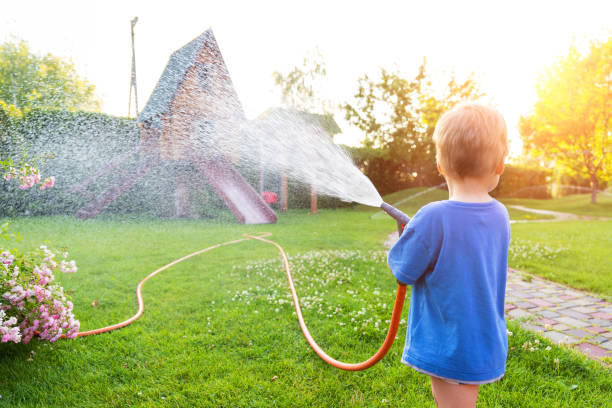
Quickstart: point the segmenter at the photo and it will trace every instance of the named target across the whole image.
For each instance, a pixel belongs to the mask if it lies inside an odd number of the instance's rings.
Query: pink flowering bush
[[[55,252],[42,245],[39,250],[29,257],[12,253],[7,250],[0,250],[0,342],[27,343],[35,336],[50,342],[56,341],[63,335],[68,338],[76,338],[80,325],[79,321],[74,319],[72,302],[67,298],[63,288],[56,283],[54,273],[58,270],[65,273],[75,273],[77,269],[75,262],[66,260],[67,254],[63,253],[63,259],[57,262]]]
[[[76,338],[81,323],[73,317],[73,303],[67,298],[63,288],[55,282],[54,272],[74,273],[78,270],[74,261],[66,261],[67,253],[63,253],[63,259],[58,261],[54,252],[45,246],[40,246],[39,250],[28,256],[22,255],[0,247],[0,342],[27,343],[35,336],[53,343],[63,335],[67,338]],[[0,175],[7,181],[14,179],[19,180],[19,189],[26,190],[39,183],[41,191],[53,187],[55,182],[54,176],[41,181],[39,170],[34,166],[24,163],[16,168],[10,160],[0,161]],[[8,221],[0,225],[0,238],[9,239]],[[14,234],[16,239],[20,235]]]
[[[14,179],[19,180],[19,189],[24,190],[28,189],[39,183],[41,183],[40,190],[53,187],[55,183],[55,177],[49,177],[42,181],[39,171],[37,168],[27,163],[23,163],[20,167],[16,168],[12,166],[12,162],[8,161],[5,161],[0,163],[0,165],[4,171],[3,178],[7,181]]]

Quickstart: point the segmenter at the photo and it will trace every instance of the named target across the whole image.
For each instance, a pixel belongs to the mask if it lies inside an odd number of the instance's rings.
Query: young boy
[[[504,304],[508,250],[510,237],[509,216],[505,207],[487,194],[497,186],[508,150],[506,124],[498,110],[473,103],[460,105],[443,115],[437,124],[434,135],[436,145],[438,170],[445,177],[449,192],[449,199],[428,204],[419,210],[406,227],[399,240],[391,249],[388,256],[388,263],[394,275],[399,281],[413,286],[410,304],[407,335],[402,362],[420,372],[430,376],[433,396],[438,407],[474,407],[478,396],[479,385],[494,382],[504,376],[507,353],[507,332],[504,314]]]

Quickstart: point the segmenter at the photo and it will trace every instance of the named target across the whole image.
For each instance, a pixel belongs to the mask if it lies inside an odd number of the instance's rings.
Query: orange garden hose
[[[148,280],[159,273],[185,260],[217,248],[242,242],[248,239],[252,239],[274,245],[280,252],[290,288],[299,324],[303,334],[310,346],[319,357],[332,366],[349,371],[359,371],[371,367],[383,358],[391,347],[396,337],[406,292],[406,285],[398,284],[394,306],[392,313],[390,325],[385,339],[379,350],[370,358],[360,363],[347,363],[336,360],[324,352],[313,339],[304,321],[297,293],[294,286],[289,263],[287,256],[282,247],[275,242],[263,238],[272,235],[269,233],[265,233],[259,236],[244,234],[244,238],[226,242],[208,247],[185,256],[170,263],[156,270],[144,278],[137,286],[136,293],[138,304],[138,310],[136,314],[127,320],[113,325],[78,333],[77,338],[112,331],[127,326],[139,318],[144,310],[144,303],[141,292],[143,284]]]

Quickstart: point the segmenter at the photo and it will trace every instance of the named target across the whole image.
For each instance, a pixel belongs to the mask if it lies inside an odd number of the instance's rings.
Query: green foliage
[[[606,41],[592,43],[588,52],[582,55],[574,46],[567,55],[552,66],[540,80],[537,90],[537,99],[531,115],[521,118],[520,127],[525,148],[533,155],[542,157],[555,163],[560,169],[574,176],[586,177],[590,180],[593,190],[591,202],[595,202],[598,184],[612,177],[612,36]]]
[[[17,163],[34,159],[41,174],[56,176],[56,188],[40,191],[36,189],[21,191],[16,183],[0,183],[0,215],[7,216],[22,214],[40,215],[45,214],[74,213],[84,201],[82,197],[67,192],[70,187],[89,176],[125,151],[134,148],[139,140],[138,129],[133,120],[96,113],[37,108],[32,108],[13,120],[12,125],[13,140],[19,139],[18,145],[10,141],[0,144],[0,151],[13,157]],[[127,207],[138,208],[144,199],[139,200],[132,197],[125,202],[118,202],[120,208],[127,212]],[[109,180],[101,179],[92,193],[97,194],[108,185]],[[31,158],[24,157],[25,152],[37,152],[37,157]]]
[[[36,108],[28,111],[12,122],[14,134],[20,141],[19,145],[8,143],[0,145],[3,154],[11,150],[17,164],[24,161],[23,151],[40,152],[36,158],[30,157],[28,161],[35,160],[41,173],[46,176],[51,175],[56,176],[56,188],[40,191],[36,189],[21,191],[16,183],[0,183],[0,216],[67,214],[73,214],[87,201],[117,182],[120,173],[117,169],[99,178],[89,186],[89,193],[83,196],[71,192],[71,188],[111,163],[123,154],[135,149],[139,143],[139,129],[133,119],[115,117],[100,113]],[[203,181],[198,182],[202,177],[191,164],[166,162],[153,169],[132,188],[115,200],[104,212],[111,213],[153,214],[165,217],[174,213],[174,200],[172,196],[178,177],[182,176],[191,182],[188,187],[192,193],[190,205],[193,216],[207,218],[217,218],[232,222],[236,219],[228,212],[220,197]],[[310,206],[310,191],[308,186],[290,184],[290,208],[304,208]],[[254,186],[258,183],[259,173],[244,165],[238,168]],[[124,162],[121,167],[126,174],[135,171],[138,161],[131,159]],[[319,197],[319,208],[333,207],[334,203],[330,197]],[[279,191],[278,180],[270,180],[269,190]]]
[[[92,110],[99,110],[99,103],[95,98],[94,92],[95,87],[77,75],[73,62],[61,59],[50,54],[42,55],[37,55],[31,52],[25,41],[15,42],[6,42],[0,45],[0,101],[3,105],[2,110],[7,106],[16,111],[24,112],[32,108],[51,108],[73,110],[81,109]],[[0,122],[4,115],[0,113]]]
[[[275,84],[280,88],[282,104],[305,112],[322,113],[329,113],[330,102],[322,99],[320,95],[321,81],[326,77],[326,67],[321,55],[318,50],[306,56],[300,66],[296,66],[289,72],[285,74],[278,71],[273,72],[273,79]]]
[[[551,198],[551,192],[547,186],[551,183],[553,174],[552,170],[546,168],[523,165],[506,165],[503,174],[497,187],[491,194],[496,197],[514,197],[537,198]]]
[[[442,94],[438,95],[432,82],[426,72],[426,65],[424,60],[414,79],[405,79],[398,73],[381,69],[380,78],[375,81],[366,75],[360,79],[355,103],[344,105],[347,120],[365,133],[364,145],[365,149],[358,153],[365,172],[384,193],[418,185],[435,185],[443,181],[437,171],[435,156],[435,145],[432,138],[437,120],[443,113],[462,101],[479,99],[482,95],[472,75],[460,83],[452,76],[446,85]]]

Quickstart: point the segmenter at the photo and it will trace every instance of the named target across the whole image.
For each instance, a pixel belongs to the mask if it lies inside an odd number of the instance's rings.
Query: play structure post
[[[311,214],[316,214],[318,210],[317,201],[317,196],[316,189],[314,185],[311,185],[311,206],[310,204],[311,210]]]
[[[281,211],[283,212],[287,212],[288,210],[288,179],[285,171],[283,170],[281,173],[281,186],[280,190],[281,206]]]

